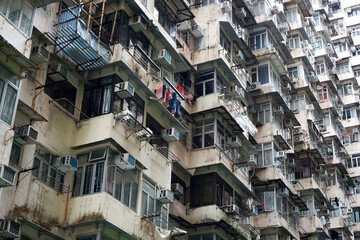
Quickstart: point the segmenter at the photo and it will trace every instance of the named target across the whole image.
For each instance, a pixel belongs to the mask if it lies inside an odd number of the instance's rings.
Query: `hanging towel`
[[[179,83],[177,86],[178,91],[182,94],[183,94],[183,89],[181,85]]]
[[[155,88],[156,96],[159,100],[160,99],[163,97],[163,82],[157,82]]]

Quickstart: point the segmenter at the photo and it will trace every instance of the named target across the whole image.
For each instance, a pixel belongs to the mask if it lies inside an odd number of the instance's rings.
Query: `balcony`
[[[276,211],[272,212],[259,213],[257,216],[254,216],[254,225],[255,225],[257,229],[277,228],[281,228],[285,231],[295,239],[298,240],[300,239],[300,235],[297,229],[294,228],[287,219],[283,217],[284,216]]]
[[[360,121],[358,117],[354,117],[356,118],[343,119],[342,118],[341,122],[344,128],[352,127],[356,127],[360,125]]]
[[[299,7],[301,12],[304,17],[306,17],[310,16],[310,12],[309,11],[313,10],[312,7],[312,5],[309,0],[284,0],[283,2],[285,6],[289,6],[290,5],[295,4]]]
[[[222,226],[223,228],[228,234],[237,239],[249,239],[251,236],[251,232],[249,228],[243,224],[233,216],[228,214],[223,210],[216,205],[212,205],[199,207],[190,209],[187,209],[183,204],[176,200],[170,205],[170,214],[178,221],[182,224],[189,224],[199,227],[203,225],[206,226],[213,224],[213,225]],[[239,216],[240,220],[243,216]]]
[[[324,191],[326,186],[324,186],[325,184],[325,182],[321,183],[319,177],[312,177],[308,178],[296,179],[297,182],[299,182],[300,187],[296,190],[300,191],[313,190],[320,194],[322,197],[322,199],[326,199],[327,197],[325,192]]]
[[[359,194],[355,194],[351,195],[352,200],[353,200],[350,204],[351,208],[359,208],[360,206],[360,194],[358,193]],[[350,168],[352,169],[349,169],[349,172],[351,175],[350,171],[353,169],[354,169],[354,168]],[[355,168],[355,170],[356,169],[360,170],[359,166],[358,168]],[[358,224],[359,226],[359,230],[360,228],[360,224]],[[357,172],[356,175],[358,175]]]
[[[355,76],[353,71],[349,65],[349,72],[345,73],[337,74],[338,77],[340,81],[346,80],[350,79],[355,80]]]
[[[277,180],[281,180],[281,181],[290,191],[292,196],[295,196],[297,193],[296,189],[294,187],[290,182],[285,174],[282,173],[284,172],[279,166],[273,165],[269,165],[267,166],[263,166],[262,168],[258,168],[256,171],[256,176],[261,182],[265,182]]]
[[[74,6],[63,9],[59,12],[57,22],[54,28],[55,29],[51,36],[54,41],[57,52],[62,51],[77,64],[78,67],[85,71],[91,69],[100,67],[108,63],[113,52],[111,48],[112,42],[112,33],[108,33],[102,26],[102,22],[98,23],[92,15],[91,10],[93,8],[95,9],[99,7],[93,2],[86,3],[79,3]],[[97,34],[91,30],[96,27],[98,28],[98,34]],[[111,6],[106,5],[108,9]]]
[[[72,146],[73,149],[80,149],[85,146],[91,145],[97,142],[103,143],[107,141],[111,143],[113,141],[132,155],[146,168],[157,176],[154,180],[161,183],[165,181],[162,178],[162,172],[171,166],[167,163],[173,161],[171,154],[167,158],[147,142],[145,141],[150,134],[146,134],[148,130],[138,122],[134,120],[130,121],[129,116],[127,119],[117,120],[114,118],[114,114],[110,113],[110,114],[103,115],[85,120],[79,122],[76,131],[76,136]],[[100,129],[99,126],[103,126]]]
[[[358,104],[360,101],[359,96],[360,95],[355,92],[355,93],[347,95],[345,95],[341,96],[341,99],[344,105]]]
[[[305,235],[308,234],[318,234],[322,236],[324,238],[330,238],[329,230],[327,229],[325,225],[323,225],[319,217],[315,215],[304,215],[306,216],[301,216],[300,219],[299,223],[300,229],[301,234]]]
[[[340,216],[338,217],[330,218],[330,225],[331,229],[345,229],[349,231],[349,227],[348,223],[347,218],[346,219],[342,216]],[[344,216],[346,217],[348,216]]]

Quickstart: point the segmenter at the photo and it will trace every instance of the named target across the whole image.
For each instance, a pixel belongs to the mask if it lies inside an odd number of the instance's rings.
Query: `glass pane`
[[[29,35],[31,30],[31,26],[33,14],[33,7],[29,4],[26,1],[23,5],[23,12],[21,21],[20,28],[25,34]]]
[[[205,95],[208,94],[214,93],[214,81],[208,81],[210,82],[205,82]]]
[[[1,1],[0,2],[0,12],[5,15],[6,13],[9,1],[10,0],[3,0]]]
[[[100,192],[102,189],[103,178],[104,166],[104,162],[100,162],[102,163],[97,163],[96,168],[95,180],[94,189],[94,193],[96,192]]]
[[[89,194],[91,191],[92,178],[93,172],[93,166],[95,165],[88,165],[87,167],[86,165],[85,176],[83,191],[83,194]]]
[[[2,110],[1,119],[7,123],[7,124],[11,125],[13,115],[14,111],[17,94],[17,92],[14,88],[9,85],[8,85]]]
[[[121,202],[127,206],[129,206],[130,200],[130,196],[131,180],[127,177],[125,177],[123,181],[124,181],[124,192],[123,201]]]
[[[207,133],[209,134],[204,134],[204,147],[213,146],[214,144],[214,133]]]
[[[116,171],[115,182],[115,198],[121,201],[122,187],[122,174],[123,176],[122,172],[118,171]]]
[[[9,12],[8,19],[12,22],[17,26],[18,26],[20,16],[21,8],[21,0],[13,0],[11,4],[10,10]]]
[[[135,211],[136,211],[137,201],[137,200],[138,184],[135,182],[133,182],[131,188],[131,197],[130,208]]]
[[[142,216],[146,215],[147,211],[147,205],[148,195],[144,192],[142,192],[141,207],[141,216]]]
[[[39,177],[39,173],[40,169],[39,170],[40,164],[40,160],[36,158],[35,157],[33,167],[37,169],[34,169],[32,172],[33,176],[38,177]]]
[[[82,177],[82,173],[83,167],[78,167],[78,168],[75,174],[74,183],[74,188],[73,195],[75,196],[79,196],[80,194],[81,183]]]
[[[21,153],[21,146],[15,143],[14,142],[11,150],[10,161],[10,162],[14,164],[16,166],[18,166],[20,161]]]

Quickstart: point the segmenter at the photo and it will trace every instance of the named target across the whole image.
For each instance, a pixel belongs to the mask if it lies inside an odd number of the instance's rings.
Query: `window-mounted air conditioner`
[[[252,84],[251,82],[250,89],[251,90],[256,90],[260,88],[261,84],[258,82],[253,82]]]
[[[182,195],[183,195],[183,186],[181,184],[177,183],[173,183],[172,185],[171,183],[171,190],[174,194],[175,195],[179,196]]]
[[[227,214],[232,215],[238,215],[240,214],[240,210],[238,206],[234,204],[230,205],[222,207],[221,207]]]
[[[115,155],[114,158],[114,164],[120,168],[120,169],[124,170],[128,170],[133,169],[135,168],[135,164],[136,160],[133,156],[128,153],[126,153],[119,155]]]
[[[58,158],[57,159],[57,166],[56,164],[57,169],[65,173],[66,172],[76,171],[78,166],[78,160],[71,156],[63,156]]]
[[[248,166],[253,165],[253,166],[257,164],[257,159],[256,155],[249,155],[249,159],[247,163]]]
[[[133,113],[129,110],[124,110],[114,115],[114,119],[116,120],[120,120],[125,121],[132,119],[130,118],[133,117]]]
[[[30,125],[28,125],[26,126],[20,127],[15,129],[15,136],[21,145],[22,144],[33,144],[37,143],[38,135],[38,131]]]
[[[280,188],[279,191],[279,195],[284,196],[289,196],[289,189],[287,188]]]
[[[5,187],[13,186],[14,184],[16,173],[16,172],[9,167],[5,165],[0,165],[0,188]]]
[[[171,203],[174,201],[174,193],[168,189],[163,189],[158,191],[157,192],[157,200],[161,202],[162,204]]]
[[[238,147],[242,147],[242,143],[239,137],[237,136],[233,136],[229,138],[228,141],[229,146],[234,147],[232,148]]]
[[[180,135],[177,129],[175,128],[171,128],[167,129],[163,129],[162,131],[162,135],[161,135],[164,140],[168,142],[179,141],[179,135]]]
[[[129,22],[129,26],[136,32],[138,32],[145,31],[147,26],[147,22],[144,17],[143,17],[139,15],[138,16],[134,16],[130,18]]]
[[[69,71],[61,64],[59,64],[55,66],[49,66],[48,75],[48,77],[52,80],[56,82],[61,81],[67,80],[68,78]]]
[[[199,25],[196,25],[192,26],[191,32],[194,37],[196,38],[203,37],[203,30]]]
[[[161,49],[159,52],[158,56],[156,60],[162,64],[166,64],[171,65],[171,62],[172,58],[169,52],[165,49]]]
[[[128,98],[134,96],[135,89],[128,81],[124,81],[126,82],[123,82],[115,84],[114,92],[119,98],[123,99]]]
[[[19,237],[20,233],[20,224],[12,220],[0,220],[0,239],[14,239]]]
[[[303,134],[303,129],[300,127],[296,127],[298,128],[294,128],[293,133],[294,135],[299,134]]]
[[[47,51],[45,47],[41,46],[36,46],[31,49],[30,59],[35,63],[38,64],[43,63],[49,61],[49,57],[50,55],[48,51]]]
[[[187,20],[185,21],[184,21],[178,24],[177,26],[177,30],[182,31],[192,30],[191,29],[192,26],[191,21]]]
[[[300,143],[304,142],[304,136],[302,135],[298,135],[294,136],[294,142],[296,143]]]
[[[228,13],[231,12],[232,8],[232,5],[230,1],[225,1],[221,3],[220,4],[220,8],[224,13]]]

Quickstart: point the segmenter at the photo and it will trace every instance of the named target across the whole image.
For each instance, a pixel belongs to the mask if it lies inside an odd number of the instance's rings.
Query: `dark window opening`
[[[164,0],[156,0],[155,3],[155,7],[159,14],[158,15],[158,19],[157,19],[160,24],[171,37],[175,40],[176,38],[176,31],[177,17],[175,14]]]
[[[67,81],[61,81],[57,82],[53,81],[49,78],[47,78],[44,91],[47,95],[53,99],[64,108],[69,112],[74,115],[74,108],[76,99],[76,95],[77,89]]]
[[[162,138],[161,137],[161,133],[163,128],[161,126],[150,114],[147,114],[146,126],[150,129],[153,133],[154,138],[150,138],[149,143],[155,148],[159,150],[162,155],[167,158],[168,156],[168,143]]]

